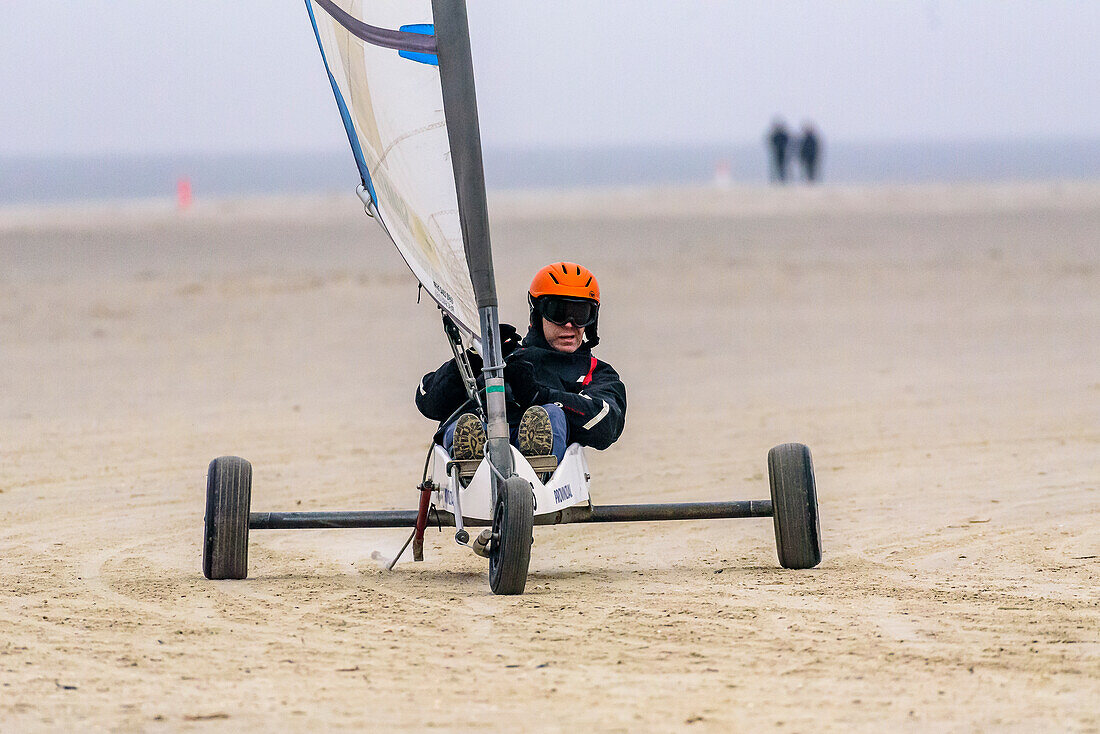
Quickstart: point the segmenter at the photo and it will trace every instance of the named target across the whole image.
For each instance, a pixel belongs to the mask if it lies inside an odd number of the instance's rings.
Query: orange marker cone
[[[192,190],[189,178],[185,177],[179,177],[177,184],[177,193],[178,209],[183,210],[188,209],[191,204],[192,196]]]

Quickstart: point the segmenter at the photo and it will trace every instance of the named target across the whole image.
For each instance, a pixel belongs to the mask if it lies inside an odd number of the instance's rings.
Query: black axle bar
[[[732,518],[771,517],[773,513],[772,500],[742,500],[744,501],[590,506],[574,506],[555,513],[535,516],[534,525],[551,525],[577,523],[723,519]],[[363,528],[378,528],[415,527],[417,512],[413,510],[385,510],[380,511],[280,512],[249,513],[249,529]],[[453,514],[433,508],[429,511],[428,526],[455,526]],[[490,521],[465,517],[464,526],[490,526]]]

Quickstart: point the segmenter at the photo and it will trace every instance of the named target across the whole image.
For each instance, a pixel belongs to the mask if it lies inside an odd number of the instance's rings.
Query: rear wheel
[[[226,456],[213,459],[208,470],[204,541],[203,548],[203,573],[209,579],[244,579],[247,575],[248,529],[252,468],[249,462],[239,457]]]
[[[531,485],[521,477],[513,476],[500,487],[494,511],[491,539],[489,549],[489,580],[492,591],[499,595],[519,595],[524,591],[529,566],[533,527],[534,498]]]
[[[796,443],[789,443],[773,447],[767,455],[777,550],[780,563],[783,567],[791,569],[805,569],[817,566],[821,560],[821,547],[816,488],[811,456],[807,446]]]

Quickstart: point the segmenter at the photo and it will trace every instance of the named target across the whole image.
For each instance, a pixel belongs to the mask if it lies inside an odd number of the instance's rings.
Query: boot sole
[[[485,428],[478,417],[472,414],[465,414],[458,419],[453,437],[452,454],[453,458],[461,460],[482,459],[484,455],[484,447],[486,440]]]
[[[518,447],[524,456],[542,456],[551,455],[553,448],[553,436],[551,424],[547,411],[540,406],[533,406],[524,413],[518,428]]]

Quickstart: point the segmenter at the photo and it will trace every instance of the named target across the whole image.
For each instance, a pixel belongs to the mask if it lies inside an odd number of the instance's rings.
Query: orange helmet
[[[537,272],[529,288],[530,322],[533,329],[539,334],[543,334],[541,314],[556,323],[563,324],[569,322],[585,328],[585,345],[591,349],[600,341],[597,335],[597,322],[600,303],[600,290],[595,276],[585,267],[574,263],[558,262],[544,267]]]
[[[600,295],[598,283],[594,275],[586,267],[568,262],[558,262],[544,267],[537,272],[529,289],[529,295],[533,300],[543,296],[554,296],[590,300],[600,304]]]

